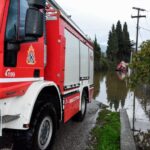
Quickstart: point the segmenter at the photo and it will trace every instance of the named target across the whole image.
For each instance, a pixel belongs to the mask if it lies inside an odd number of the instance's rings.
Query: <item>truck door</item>
[[[44,39],[43,34],[44,14],[41,9],[45,7],[45,5],[43,1],[40,2],[35,0],[29,0],[31,1],[25,0],[11,0],[6,2],[8,3],[8,4],[6,8],[7,12],[8,12],[6,22],[3,45],[4,43],[3,54],[3,64],[1,69],[0,78],[2,82],[0,86],[3,89],[0,91],[7,91],[7,88],[11,86],[19,86],[25,83],[40,80],[42,80],[44,75]],[[15,93],[17,92],[16,90]]]

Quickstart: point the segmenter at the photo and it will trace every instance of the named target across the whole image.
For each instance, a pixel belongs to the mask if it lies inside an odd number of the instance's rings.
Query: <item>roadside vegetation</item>
[[[96,125],[91,132],[91,139],[90,143],[89,148],[88,150],[120,150],[120,119],[119,112],[112,112],[106,109],[105,109],[101,111],[100,110],[99,116],[98,116]]]
[[[140,47],[142,49],[136,53],[133,54],[132,64],[131,62],[130,67],[132,69],[132,73],[130,79],[130,83],[132,88],[134,88],[138,86],[138,85],[145,84],[150,85],[150,40],[143,42]]]

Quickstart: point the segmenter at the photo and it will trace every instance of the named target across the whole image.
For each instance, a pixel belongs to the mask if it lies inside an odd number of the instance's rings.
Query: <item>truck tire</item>
[[[74,121],[79,121],[79,122],[83,121],[84,118],[86,113],[87,105],[87,95],[85,91],[83,91],[81,99],[81,109],[73,118]]]
[[[50,149],[50,147],[54,139],[55,133],[56,133],[57,123],[57,117],[55,109],[51,103],[47,103],[40,107],[36,114],[32,117],[31,128],[23,133],[20,132],[19,136],[16,139],[13,148],[15,150],[19,149],[18,150],[22,149],[27,150],[45,150]]]

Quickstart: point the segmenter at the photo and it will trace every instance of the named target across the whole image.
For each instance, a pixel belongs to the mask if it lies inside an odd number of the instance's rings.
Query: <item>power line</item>
[[[136,36],[136,53],[138,50],[138,41],[139,27],[139,19],[147,16],[143,15],[140,15],[140,11],[146,11],[146,10],[141,8],[133,7],[133,9],[137,10],[137,16],[131,16],[131,18],[137,18],[137,25],[136,29],[137,27]]]
[[[150,25],[150,24],[149,24],[147,19],[146,18],[146,22],[149,27]]]
[[[139,29],[139,34],[142,41],[144,41],[141,34],[140,30]]]
[[[150,32],[150,29],[149,29],[139,26],[139,28],[144,30]]]
[[[146,10],[147,13],[150,13],[150,10]]]

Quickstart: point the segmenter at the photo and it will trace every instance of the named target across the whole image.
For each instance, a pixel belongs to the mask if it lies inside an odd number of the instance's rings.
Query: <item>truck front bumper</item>
[[[0,136],[2,136],[2,130],[5,125],[6,124],[16,120],[20,118],[20,114],[12,115],[2,115],[2,111],[0,108]]]
[[[22,114],[21,113],[21,109],[18,109],[18,105],[16,104],[18,104],[20,100],[16,97],[12,97],[14,98],[0,99],[0,136],[2,136],[2,133],[3,129],[22,129],[23,127],[22,119],[21,118]]]

